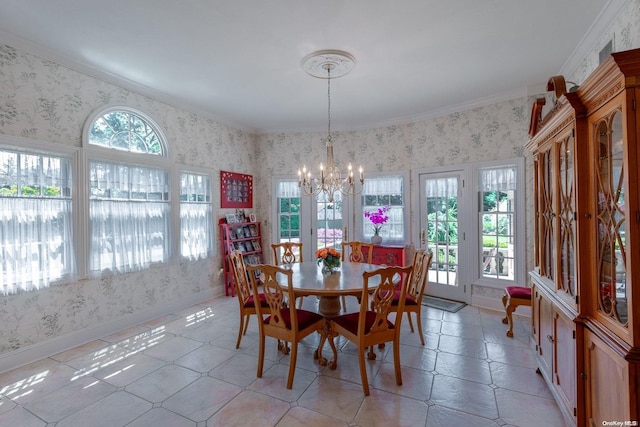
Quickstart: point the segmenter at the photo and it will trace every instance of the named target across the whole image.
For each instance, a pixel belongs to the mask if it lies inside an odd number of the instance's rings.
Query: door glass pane
[[[300,227],[300,202],[299,188],[296,181],[283,181],[278,183],[277,195],[278,217],[278,233],[276,243],[287,242],[299,242],[301,230]]]
[[[326,247],[336,249],[341,251],[341,244],[343,237],[343,229],[344,225],[343,218],[343,195],[339,192],[334,193],[334,202],[329,202],[327,193],[321,193],[316,197],[317,217],[316,221],[317,239],[317,249]]]
[[[458,181],[456,177],[428,179],[425,184],[425,194],[427,205],[427,239],[428,251],[434,253],[428,281],[440,284],[455,286],[458,269]]]
[[[611,117],[604,120],[597,125],[597,147],[599,156],[596,171],[596,182],[598,195],[597,222],[598,237],[597,242],[599,288],[599,310],[621,323],[626,325],[628,319],[627,306],[626,279],[626,235],[624,170],[623,165],[622,122],[620,111],[616,111]]]

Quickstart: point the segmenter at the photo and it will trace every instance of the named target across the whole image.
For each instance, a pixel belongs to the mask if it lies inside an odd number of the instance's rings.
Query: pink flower
[[[369,219],[373,225],[375,235],[378,235],[381,228],[389,219],[389,216],[386,215],[390,208],[388,206],[384,206],[376,211],[371,212],[367,211],[364,213],[364,217]]]

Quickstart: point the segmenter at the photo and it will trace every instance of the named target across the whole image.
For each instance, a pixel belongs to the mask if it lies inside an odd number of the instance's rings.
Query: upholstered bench
[[[531,292],[531,288],[520,286],[509,286],[505,288],[505,293],[502,298],[502,302],[507,316],[501,320],[503,324],[509,324],[509,328],[506,334],[509,337],[513,337],[513,323],[512,314],[516,309],[516,307],[522,305],[527,306],[531,306],[532,302]]]

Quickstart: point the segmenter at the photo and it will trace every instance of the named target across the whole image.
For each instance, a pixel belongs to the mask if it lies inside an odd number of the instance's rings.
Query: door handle
[[[421,244],[424,245],[426,244],[426,230],[424,229],[422,229],[420,235]]]

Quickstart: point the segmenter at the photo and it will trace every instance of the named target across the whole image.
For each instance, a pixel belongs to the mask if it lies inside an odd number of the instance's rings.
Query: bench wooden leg
[[[505,313],[507,309],[507,307],[508,296],[506,293],[502,298],[503,307],[505,308]],[[508,323],[508,318],[505,316],[502,320],[503,325]]]
[[[515,307],[509,304],[506,308],[506,317],[509,327],[509,328],[506,333],[506,336],[512,338],[513,336],[513,325],[512,314],[514,310],[515,312]],[[503,323],[505,323],[504,320],[503,318]]]

